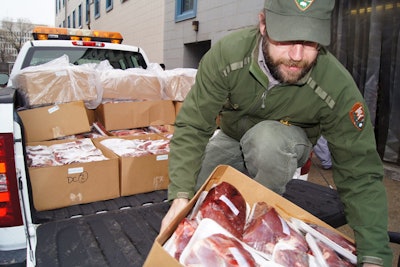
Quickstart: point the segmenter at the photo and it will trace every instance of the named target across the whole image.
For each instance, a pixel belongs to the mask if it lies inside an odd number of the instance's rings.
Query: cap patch
[[[301,11],[305,11],[306,10],[312,5],[315,0],[294,0],[297,6]],[[326,0],[321,0],[324,1]]]
[[[363,106],[360,102],[358,102],[354,104],[349,113],[350,117],[350,119],[353,124],[358,130],[362,130],[365,124],[365,114]]]

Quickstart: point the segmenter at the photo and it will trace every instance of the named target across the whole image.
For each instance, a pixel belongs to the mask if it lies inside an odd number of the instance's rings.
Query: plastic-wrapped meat
[[[198,225],[196,221],[187,219],[188,218],[184,218],[180,223],[175,231],[175,236],[176,234],[174,245],[175,243],[175,257],[178,261],[180,257],[182,252],[190,240],[194,233]]]
[[[339,256],[334,250],[324,243],[320,241],[316,241],[316,242],[322,253],[322,255],[329,267],[352,267],[356,266],[354,265],[348,261],[340,257]]]
[[[253,209],[252,217],[243,234],[243,241],[255,249],[270,255],[272,255],[275,245],[279,242],[284,243],[288,246],[293,248],[304,254],[306,254],[308,250],[308,246],[303,236],[290,228],[288,224],[281,218],[273,207],[269,207],[265,202],[258,202]]]
[[[309,265],[309,261],[308,254],[303,251],[295,249],[295,248],[280,241],[279,241],[274,248],[273,257],[272,256],[273,261],[283,266],[298,267],[308,267]]]
[[[252,217],[243,234],[243,241],[252,247],[257,250],[271,255],[274,247],[279,240],[285,238],[290,234],[290,230],[288,226],[278,215],[276,211],[273,207],[269,207],[265,202],[259,202],[261,203],[256,203],[256,207]]]
[[[143,144],[146,148],[146,150],[155,155],[169,153],[169,140],[150,140],[152,141],[147,141],[144,143]]]
[[[237,189],[229,183],[223,182],[212,188],[211,188],[200,207],[197,215],[196,216],[199,221],[204,218],[208,218],[212,219],[236,237],[241,239],[244,229],[246,218],[246,203],[243,197]]]
[[[151,132],[146,129],[147,128],[134,128],[136,129],[131,129],[115,130],[111,131],[112,134],[116,136],[134,136],[148,134]]]
[[[309,261],[308,254],[309,248],[304,236],[289,227],[290,234],[278,240],[278,242],[275,246],[273,252],[273,259],[275,262],[285,266],[305,267],[309,266]]]
[[[107,158],[102,154],[101,150],[97,149],[94,145],[90,139],[82,139],[64,143],[54,144],[50,146],[26,146],[27,153],[31,167],[58,166],[74,163],[80,163],[106,160]]]
[[[331,240],[342,247],[343,248],[347,250],[353,254],[356,255],[356,249],[354,245],[348,240],[339,234],[332,231],[324,227],[318,225],[312,224],[309,225],[317,231],[324,235]]]
[[[161,154],[165,154],[169,153],[169,140],[150,140],[132,139],[132,140],[116,138],[106,139],[101,141],[100,143],[113,151],[113,152],[122,157],[138,157],[153,154],[157,155]]]
[[[186,266],[211,266],[228,267],[239,266],[243,267],[258,266],[250,252],[243,248],[241,243],[233,238],[220,234],[215,234],[206,238],[197,240],[193,245],[188,255],[182,263]]]

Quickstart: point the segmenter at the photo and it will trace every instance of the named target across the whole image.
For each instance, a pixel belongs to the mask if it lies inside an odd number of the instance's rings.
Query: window
[[[72,28],[76,28],[76,11],[74,10],[72,14]]]
[[[192,18],[196,17],[197,9],[197,0],[176,0],[175,20],[176,22],[181,21]]]
[[[113,9],[113,0],[106,0],[106,12],[107,12]]]
[[[85,18],[86,24],[89,24],[90,20],[90,0],[86,0],[86,11],[85,15],[86,13]]]
[[[96,18],[100,17],[100,0],[95,0],[94,3],[94,17]]]
[[[22,68],[43,64],[67,54],[70,64],[79,65],[90,63],[99,63],[104,60],[107,59],[114,69],[140,68],[147,69],[147,64],[142,54],[137,52],[118,50],[100,49],[89,47],[67,47],[63,48],[59,47],[35,47],[30,49],[26,56],[22,65]]]
[[[71,19],[69,15],[67,18],[67,27],[70,28],[71,26]]]
[[[78,27],[81,28],[82,28],[82,5],[81,3],[78,7]]]

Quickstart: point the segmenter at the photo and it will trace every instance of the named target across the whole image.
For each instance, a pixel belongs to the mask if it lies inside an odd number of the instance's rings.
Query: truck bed
[[[154,192],[141,194],[88,204],[78,205],[50,211],[44,211],[36,213],[36,220],[42,222],[37,231],[38,244],[36,251],[37,266],[69,266],[142,266],[160,229],[161,221],[168,210],[170,204],[165,201],[167,194],[166,189]]]
[[[42,223],[37,231],[38,243],[36,251],[37,266],[66,266],[70,267],[77,266],[142,266],[160,229],[161,221],[171,205],[166,201],[167,195],[166,189],[158,191],[87,204],[73,206],[50,211],[43,211],[36,214],[36,221]],[[326,187],[300,180],[293,180],[288,184],[284,197],[310,212],[334,227],[338,227],[346,223],[344,216],[343,208],[336,191]]]

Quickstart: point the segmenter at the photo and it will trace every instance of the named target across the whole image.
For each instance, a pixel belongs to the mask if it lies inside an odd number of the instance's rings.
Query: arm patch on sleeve
[[[350,119],[355,128],[361,131],[363,128],[365,124],[365,113],[364,108],[361,102],[356,102],[352,107],[349,113]]]

